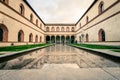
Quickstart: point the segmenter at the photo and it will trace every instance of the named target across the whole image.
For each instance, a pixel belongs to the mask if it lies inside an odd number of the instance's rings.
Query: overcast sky
[[[76,23],[85,12],[88,8],[93,2],[95,0],[27,0],[29,3],[41,18],[45,23]]]

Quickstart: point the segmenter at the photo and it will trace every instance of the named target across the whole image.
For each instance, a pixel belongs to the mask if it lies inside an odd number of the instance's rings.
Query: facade
[[[79,42],[90,42],[88,43],[93,42],[120,42],[120,34],[119,36],[120,30],[120,7],[119,9],[120,5],[120,0],[95,0],[88,10],[86,12],[78,22],[77,22],[76,26],[75,30],[76,28],[76,40]]]
[[[73,43],[75,39],[75,25],[73,24],[46,24],[46,42],[49,43],[49,42],[52,43]]]
[[[34,44],[37,43],[45,43],[44,37],[45,35],[44,23],[35,12],[29,5],[26,1],[20,0],[0,0],[0,46],[4,46],[17,45]]]
[[[22,45],[29,44],[48,43],[72,43],[76,41],[79,42],[103,42],[120,42],[120,34],[119,36],[120,30],[120,7],[119,9],[120,4],[120,0],[95,0],[93,3],[86,12],[80,19],[76,24],[45,24],[41,19],[31,7],[26,0],[0,0],[0,46]]]

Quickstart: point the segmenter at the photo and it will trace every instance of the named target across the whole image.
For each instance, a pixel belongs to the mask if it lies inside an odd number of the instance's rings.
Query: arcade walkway
[[[0,80],[120,80],[120,63],[112,61],[96,54],[88,52],[72,47],[66,45],[62,45],[58,44],[58,45],[51,46],[38,51],[32,52],[30,54],[22,56],[13,60],[7,62],[5,66],[0,71]],[[32,62],[27,65],[20,68],[14,69],[16,65],[16,68],[18,65],[22,66],[22,64],[25,64],[25,60],[26,61],[29,60]],[[12,67],[10,66],[14,66],[14,68]],[[44,55],[41,55],[42,54]],[[21,62],[18,62],[19,61]]]

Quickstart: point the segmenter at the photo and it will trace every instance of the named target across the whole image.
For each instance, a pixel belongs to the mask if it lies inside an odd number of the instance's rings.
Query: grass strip
[[[94,49],[120,49],[120,47],[116,46],[112,46],[102,45],[88,44],[70,44],[73,45],[84,47]]]
[[[0,52],[2,52],[7,51],[5,52],[10,51],[14,51],[12,52],[16,51],[19,51],[28,49],[32,48],[45,46],[49,45],[51,44],[35,44],[33,45],[26,45],[16,46],[12,46],[0,47]]]
[[[120,52],[120,49],[116,49],[118,50],[111,50],[115,52]]]

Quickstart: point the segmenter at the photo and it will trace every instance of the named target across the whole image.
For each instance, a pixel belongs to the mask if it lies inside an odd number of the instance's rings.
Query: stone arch
[[[51,31],[55,31],[55,29],[56,28],[52,27]]]
[[[65,43],[65,36],[63,34],[61,37],[61,43]]]
[[[56,43],[58,43],[59,45],[60,41],[60,36],[58,34],[56,37]]]
[[[99,4],[98,9],[98,13],[101,14],[104,10],[104,2],[102,0]]]
[[[69,27],[67,27],[66,29],[67,33],[69,31]]]
[[[35,38],[35,42],[38,42],[38,35],[36,35]]]
[[[0,24],[0,41],[4,42],[8,41],[8,29],[7,28],[4,24]]]
[[[20,4],[20,14],[24,16],[25,12],[25,8],[23,4]]]
[[[51,42],[54,43],[55,43],[55,36],[51,36]]]
[[[61,31],[64,31],[64,27],[63,28],[62,26]]]
[[[38,19],[36,19],[36,26],[38,26]]]
[[[87,15],[86,17],[86,23],[90,22],[89,21],[89,17]]]
[[[18,42],[24,42],[24,34],[23,30],[20,30],[18,33]]]
[[[74,27],[72,27],[71,31],[74,32]]]
[[[71,37],[71,43],[74,43],[75,42],[75,38],[73,34]]]
[[[66,43],[70,43],[70,36],[66,36]]]
[[[48,34],[46,37],[46,43],[50,43],[50,36]]]
[[[48,28],[47,26],[46,31],[49,31],[49,27]]]
[[[60,28],[58,27],[57,26],[56,31],[60,31]]]
[[[106,41],[105,38],[106,38],[105,33],[106,32],[102,29],[100,29],[98,35],[99,41],[104,42],[102,41]]]
[[[9,0],[2,0],[5,4],[9,4]]]
[[[30,17],[30,21],[33,22],[33,14],[31,14]]]
[[[29,38],[29,42],[33,42],[33,35],[34,34],[30,33]]]
[[[40,35],[40,42],[42,42],[42,37]]]

